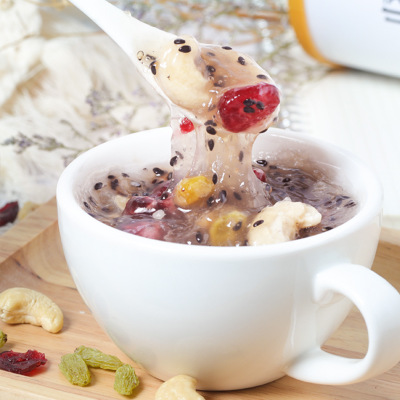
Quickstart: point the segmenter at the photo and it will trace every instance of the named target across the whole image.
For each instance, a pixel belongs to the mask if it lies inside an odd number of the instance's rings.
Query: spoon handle
[[[141,52],[146,55],[157,58],[161,55],[162,50],[169,41],[173,40],[176,36],[158,29],[140,21],[105,0],[68,0],[100,27],[129,57],[136,67],[146,78],[155,87],[154,79],[149,74],[149,67],[138,60],[138,53]]]

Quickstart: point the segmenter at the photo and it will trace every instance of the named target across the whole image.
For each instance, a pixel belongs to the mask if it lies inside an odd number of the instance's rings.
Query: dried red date
[[[12,351],[7,351],[0,353],[0,369],[19,374],[26,374],[32,371],[42,365],[46,364],[47,360],[44,356],[46,355],[35,350],[29,350],[25,353],[21,353]]]
[[[0,209],[0,226],[6,225],[6,224],[10,222],[14,222],[18,214],[19,209],[19,205],[17,201],[13,201],[15,202],[10,202],[1,208]]]

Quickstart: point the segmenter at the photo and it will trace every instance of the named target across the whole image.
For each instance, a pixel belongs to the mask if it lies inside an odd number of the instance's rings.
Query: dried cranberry
[[[166,233],[162,224],[161,221],[150,220],[146,219],[139,219],[135,220],[131,220],[128,222],[123,223],[117,226],[117,228],[126,232],[136,235],[152,239],[161,240],[163,239]]]
[[[147,196],[132,196],[127,203],[123,212],[124,215],[143,214],[151,214],[157,210],[157,201],[155,198]]]
[[[266,182],[266,175],[264,171],[262,169],[258,168],[253,168],[253,170],[254,174],[258,177],[257,178],[263,182]]]
[[[172,214],[176,212],[176,207],[173,201],[173,195],[167,191],[170,185],[171,181],[165,181],[165,182],[157,186],[150,195],[151,197],[155,197],[156,203],[153,207],[157,210],[162,209],[167,213]]]
[[[232,132],[238,132],[245,131],[268,117],[278,106],[280,101],[278,89],[273,85],[264,82],[254,85],[234,88],[229,90],[224,93],[219,102],[218,107],[224,128]]]
[[[153,190],[150,195],[152,197],[161,197],[168,188],[171,182],[170,181],[166,181],[156,186]]]
[[[0,226],[6,225],[7,223],[14,222],[18,214],[19,209],[19,205],[17,201],[13,201],[15,202],[10,202],[1,208],[0,209]]]
[[[194,126],[193,124],[188,118],[184,117],[180,122],[180,127],[181,133],[186,134],[194,130]]]
[[[47,360],[44,356],[46,355],[35,350],[29,350],[25,353],[20,353],[12,351],[7,351],[0,353],[0,369],[19,374],[26,374],[32,371],[42,365],[46,364]]]

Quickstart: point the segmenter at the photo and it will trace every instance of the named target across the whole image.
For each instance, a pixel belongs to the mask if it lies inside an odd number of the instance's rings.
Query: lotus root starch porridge
[[[106,176],[100,176],[91,184],[82,205],[91,216],[115,228],[148,238],[195,245],[238,246],[267,244],[302,238],[332,229],[351,218],[355,214],[356,202],[339,187],[329,183],[329,179],[320,172],[290,168],[262,159],[252,160],[252,146],[259,133],[265,132],[276,119],[279,111],[280,95],[278,88],[267,73],[249,57],[234,51],[231,47],[199,44],[193,37],[185,36],[174,40],[157,55],[140,51],[137,57],[150,71],[170,106],[172,132],[170,165],[144,166],[140,174],[114,169]]]

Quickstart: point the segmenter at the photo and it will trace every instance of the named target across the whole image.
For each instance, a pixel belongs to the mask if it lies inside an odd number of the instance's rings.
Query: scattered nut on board
[[[155,400],[206,400],[196,390],[196,385],[197,381],[192,377],[185,375],[177,375],[166,381],[160,386],[156,392],[155,396]]]
[[[60,308],[47,296],[37,291],[31,289],[19,287],[15,287],[3,291],[0,295],[0,319],[9,324],[27,323],[38,326],[42,326],[47,332],[56,333],[62,329],[63,323],[63,314]]]

